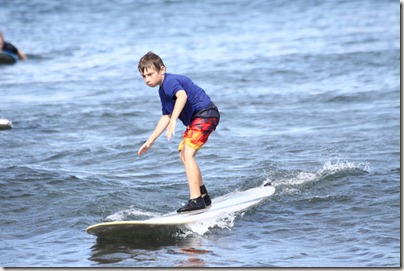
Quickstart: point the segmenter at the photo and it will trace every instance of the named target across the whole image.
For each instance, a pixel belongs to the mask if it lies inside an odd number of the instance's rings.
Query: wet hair
[[[166,67],[165,66],[161,58],[156,54],[150,51],[142,57],[139,61],[138,68],[139,72],[143,75],[145,69],[155,68],[158,72],[162,66]]]

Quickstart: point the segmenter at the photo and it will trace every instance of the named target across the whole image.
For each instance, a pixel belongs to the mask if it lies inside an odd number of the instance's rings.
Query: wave
[[[277,196],[298,194],[302,192],[302,191],[311,187],[316,183],[335,180],[349,176],[357,176],[366,174],[372,170],[368,163],[357,163],[337,160],[336,162],[330,161],[325,162],[322,168],[314,172],[296,171],[281,173],[285,175],[275,180],[267,179],[269,181],[277,188]]]
[[[150,212],[135,208],[133,206],[126,210],[122,210],[110,215],[109,216],[105,218],[105,222],[110,221],[117,221],[134,220],[138,220],[150,218],[159,216],[163,215],[160,213]]]
[[[365,163],[357,163],[345,161],[326,161],[322,168],[316,171],[310,172],[301,171],[283,172],[283,176],[274,180],[265,179],[263,183],[270,181],[275,186],[277,190],[274,196],[276,198],[298,194],[313,187],[317,183],[325,183],[330,180],[335,180],[347,176],[354,176],[363,175],[370,171],[370,166]],[[210,219],[199,221],[183,226],[177,231],[168,233],[174,238],[185,238],[197,235],[202,236],[216,229],[226,229],[231,230],[237,217],[243,216],[246,211],[233,213],[224,213],[219,216]],[[105,218],[105,221],[141,220],[160,216],[164,215],[162,213],[152,212],[136,208],[132,206],[128,209],[119,211]],[[341,196],[335,195],[326,195],[324,196],[310,196],[307,200],[314,201],[327,201]],[[237,190],[230,193],[238,193]],[[219,196],[216,200],[220,199]]]
[[[370,172],[371,170],[369,163],[359,163],[344,161],[339,161],[338,159],[338,161],[334,163],[331,161],[327,161],[323,166],[323,168],[317,173],[324,174],[329,174],[344,173],[355,174],[360,173],[358,174]]]

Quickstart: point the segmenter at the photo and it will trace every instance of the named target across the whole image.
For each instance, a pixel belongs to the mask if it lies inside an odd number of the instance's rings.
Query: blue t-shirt
[[[166,73],[162,84],[159,89],[159,94],[162,105],[162,115],[172,114],[174,107],[176,99],[176,93],[180,90],[185,90],[187,96],[187,101],[182,111],[179,116],[179,118],[183,123],[186,127],[190,124],[192,117],[196,112],[207,107],[212,103],[211,100],[204,90],[199,87],[191,81],[188,77],[181,75]]]
[[[13,44],[6,42],[4,42],[2,50],[8,51],[16,55],[18,55],[18,50]]]

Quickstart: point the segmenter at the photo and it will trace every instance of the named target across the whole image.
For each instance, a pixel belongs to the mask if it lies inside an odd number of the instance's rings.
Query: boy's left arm
[[[177,97],[175,104],[170,120],[168,127],[167,126],[166,136],[170,141],[171,137],[171,136],[175,134],[176,122],[186,103],[187,99],[187,95],[185,91],[186,90],[179,90],[176,94],[176,99]]]

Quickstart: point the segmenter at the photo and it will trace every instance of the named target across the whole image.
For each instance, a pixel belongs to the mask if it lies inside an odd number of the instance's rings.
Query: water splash
[[[334,161],[330,160],[325,162],[322,168],[318,170],[313,172],[309,172],[296,170],[289,172],[283,172],[281,177],[276,177],[274,181],[272,176],[267,177],[267,181],[271,181],[275,187],[279,188],[277,194],[295,195],[301,192],[303,188],[311,185],[315,183],[320,181],[339,178],[347,176],[360,175],[364,174],[372,170],[368,163],[358,163],[338,160]]]
[[[237,216],[242,215],[244,214],[242,213],[224,213],[220,215],[220,216],[205,220],[192,223],[186,226],[186,227],[181,235],[181,237],[185,237],[191,235],[197,234],[201,236],[208,232],[212,229],[215,228],[219,228],[231,230],[231,229],[234,225],[234,222]]]
[[[145,219],[153,217],[161,216],[161,214],[159,213],[149,212],[139,209],[132,207],[130,207],[130,209],[119,211],[105,218],[105,221],[117,221],[132,220],[136,220]]]
[[[335,172],[333,173],[344,171],[358,170],[367,172],[371,171],[371,167],[370,167],[369,163],[359,163],[357,164],[353,162],[343,161],[338,160],[334,162],[330,160],[324,163],[322,170],[318,171],[321,173],[328,172]]]

